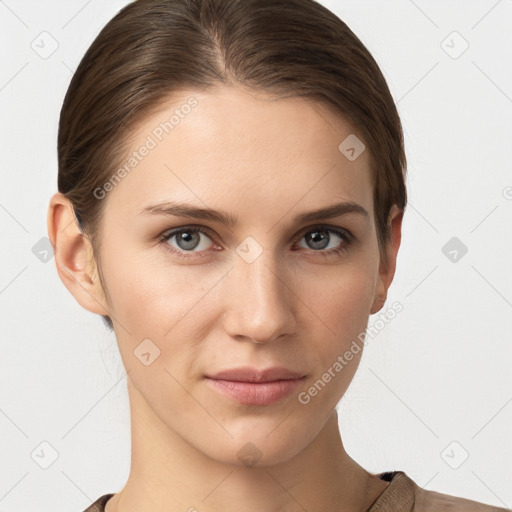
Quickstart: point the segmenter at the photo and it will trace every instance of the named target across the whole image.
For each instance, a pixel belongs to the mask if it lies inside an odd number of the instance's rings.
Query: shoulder
[[[414,483],[415,489],[415,502],[413,512],[510,512],[510,509],[501,508],[479,502],[456,496],[445,494],[430,490],[425,490]]]
[[[460,497],[441,493],[436,491],[423,489],[419,486],[403,471],[390,471],[376,475],[381,479],[390,482],[388,486],[375,502],[368,512],[491,512],[512,512],[512,509],[505,509]]]
[[[112,493],[110,494],[106,494],[102,496],[99,498],[86,509],[82,512],[104,512],[107,501],[115,494]]]

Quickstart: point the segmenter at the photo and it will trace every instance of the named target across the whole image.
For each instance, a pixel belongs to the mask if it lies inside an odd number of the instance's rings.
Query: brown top
[[[402,471],[378,473],[380,479],[391,482],[366,512],[510,512],[512,509],[505,509],[462,498],[422,489]],[[83,512],[104,512],[106,502],[115,494],[106,494],[101,497]]]

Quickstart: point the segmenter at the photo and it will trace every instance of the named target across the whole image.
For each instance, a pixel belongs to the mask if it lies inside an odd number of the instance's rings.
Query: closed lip
[[[206,375],[207,378],[218,380],[223,380],[245,382],[271,382],[281,380],[294,380],[299,379],[305,376],[305,374],[287,369],[287,368],[277,366],[264,369],[260,369],[249,367],[242,367],[224,370],[211,375]]]

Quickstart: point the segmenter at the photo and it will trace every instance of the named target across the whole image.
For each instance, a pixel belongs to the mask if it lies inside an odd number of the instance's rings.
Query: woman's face
[[[277,100],[236,89],[224,88],[206,93],[184,91],[136,129],[126,169],[108,189],[102,227],[101,268],[106,288],[105,292],[122,359],[129,376],[131,399],[138,406],[132,411],[171,436],[179,435],[190,445],[216,460],[237,464],[245,463],[243,455],[259,459],[259,465],[286,461],[313,442],[351,381],[361,358],[361,338],[370,314],[380,310],[386,289],[379,276],[379,256],[374,219],[369,155],[350,139],[340,148],[340,144],[355,132],[354,127],[318,103],[296,98]],[[303,378],[284,396],[270,394],[279,386],[256,384],[255,395],[245,385],[237,398],[220,392],[206,376],[241,367],[264,369],[277,366],[299,373]],[[300,220],[300,216],[344,202],[359,205],[359,211]],[[166,202],[170,206],[186,205],[199,211],[194,217],[175,210],[173,214],[162,213]],[[212,211],[221,212],[233,222],[228,224]],[[352,350],[351,361],[343,355]]]

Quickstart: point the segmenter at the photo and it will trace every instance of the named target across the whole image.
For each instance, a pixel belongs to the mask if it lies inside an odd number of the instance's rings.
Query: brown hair
[[[123,8],[101,31],[83,57],[69,85],[60,114],[58,138],[58,190],[71,201],[82,232],[89,238],[99,270],[101,214],[106,202],[97,198],[93,191],[108,181],[125,157],[130,134],[136,125],[152,114],[174,91],[191,89],[204,90],[209,87],[236,84],[283,98],[304,97],[327,104],[357,127],[371,155],[374,192],[375,220],[381,261],[386,261],[385,244],[389,240],[388,215],[393,203],[405,211],[407,199],[405,182],[406,162],[400,118],[384,77],[372,56],[348,26],[333,13],[314,0],[136,0]],[[105,323],[112,329],[112,320],[104,315]]]

